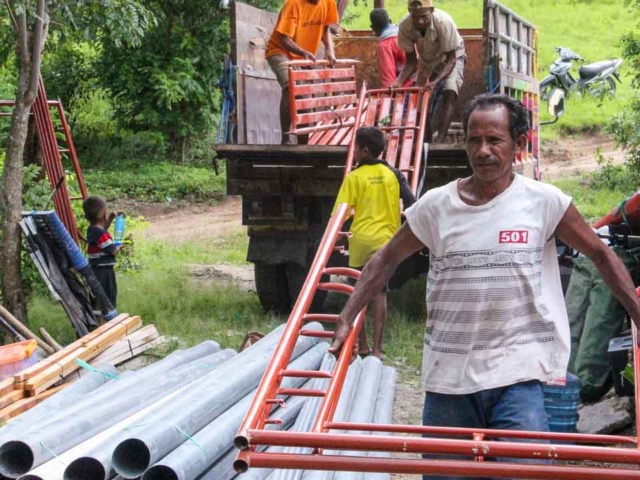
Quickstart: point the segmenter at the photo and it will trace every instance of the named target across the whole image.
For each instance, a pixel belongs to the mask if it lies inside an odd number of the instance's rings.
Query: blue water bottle
[[[125,225],[125,214],[118,214],[115,219],[114,234],[114,241],[115,245],[121,245],[124,239]]]

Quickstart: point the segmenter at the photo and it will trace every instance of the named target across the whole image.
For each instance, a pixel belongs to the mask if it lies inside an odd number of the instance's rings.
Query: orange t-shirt
[[[338,22],[338,13],[335,0],[319,0],[316,5],[307,0],[286,0],[279,14],[278,20],[269,40],[266,52],[266,59],[278,54],[285,55],[292,59],[301,57],[287,51],[281,43],[280,38],[276,32],[292,38],[297,45],[315,55],[322,39],[325,28],[330,25]]]

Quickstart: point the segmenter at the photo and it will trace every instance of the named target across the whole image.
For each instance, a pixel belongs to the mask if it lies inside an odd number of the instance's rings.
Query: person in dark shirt
[[[114,268],[116,261],[115,257],[122,248],[122,245],[116,245],[108,230],[115,217],[115,212],[107,214],[107,204],[101,197],[91,196],[84,200],[83,207],[85,217],[90,223],[87,232],[87,252],[90,265],[97,279],[115,309],[117,305],[117,286]]]

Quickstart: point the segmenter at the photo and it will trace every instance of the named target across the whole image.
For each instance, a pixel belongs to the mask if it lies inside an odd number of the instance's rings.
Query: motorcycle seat
[[[604,60],[580,67],[579,72],[580,78],[587,80],[592,78],[596,76],[605,70],[612,67],[616,65],[616,60]]]

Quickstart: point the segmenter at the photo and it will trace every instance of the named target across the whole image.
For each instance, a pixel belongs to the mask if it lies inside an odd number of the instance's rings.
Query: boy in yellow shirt
[[[346,203],[356,211],[350,230],[352,235],[349,239],[349,266],[361,270],[373,255],[385,245],[402,225],[400,216],[402,207],[407,208],[417,201],[404,175],[379,157],[383,153],[386,144],[383,132],[375,127],[363,127],[356,131],[354,156],[357,166],[345,179],[340,189],[334,209],[334,214],[339,204]],[[370,353],[382,359],[382,341],[387,314],[386,288],[378,294],[370,305],[373,311],[374,323],[373,351],[370,350],[364,328],[360,331],[359,354],[366,355]]]

